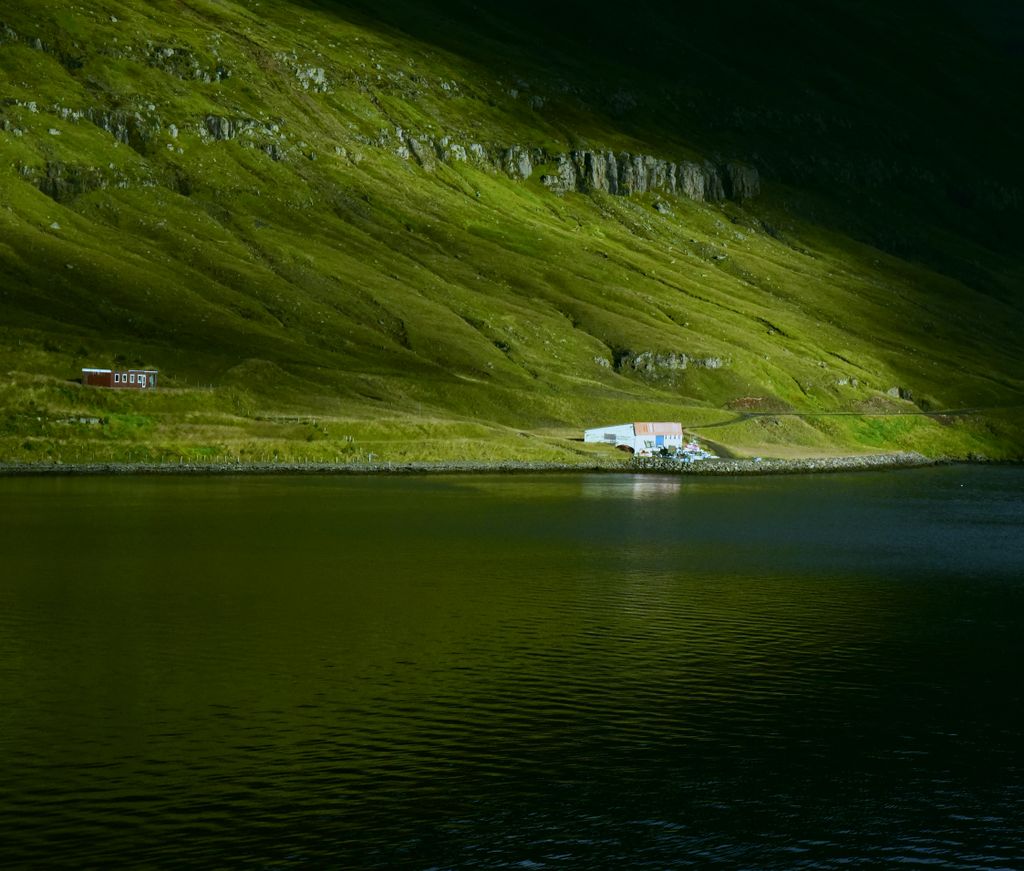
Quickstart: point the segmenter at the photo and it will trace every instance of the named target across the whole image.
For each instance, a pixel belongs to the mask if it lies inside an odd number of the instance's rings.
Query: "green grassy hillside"
[[[787,4],[768,34],[747,8],[713,27],[708,13],[652,4],[642,37],[626,38],[614,22],[582,18],[584,6],[482,13],[458,2],[372,4],[101,0],[80,7],[50,0],[9,5],[0,15],[0,441],[2,460],[289,458],[328,460],[435,458],[574,459],[591,455],[577,439],[583,427],[640,418],[675,419],[736,453],[784,456],[914,448],[933,455],[1017,457],[1024,453],[1020,172],[1012,156],[1019,141],[996,120],[1019,100],[1017,58],[999,56],[949,13],[911,44],[897,38],[921,23],[826,3],[812,21]],[[163,388],[149,395],[86,388],[75,382],[83,365],[159,367]],[[631,195],[585,181],[586,154],[612,154]],[[967,105],[972,122],[949,120]]]

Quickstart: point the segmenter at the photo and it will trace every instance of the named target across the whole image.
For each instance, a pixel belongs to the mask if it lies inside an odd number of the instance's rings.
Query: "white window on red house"
[[[133,373],[134,374],[130,374],[129,379],[130,377],[130,383],[133,384],[135,383],[135,374]]]
[[[115,373],[114,376],[114,382],[116,383],[120,383],[120,373]]]

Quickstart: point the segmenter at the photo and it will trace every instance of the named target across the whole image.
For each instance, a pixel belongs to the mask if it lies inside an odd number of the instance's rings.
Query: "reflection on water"
[[[617,475],[609,475],[604,477],[590,476],[581,481],[580,493],[583,497],[603,500],[621,498],[643,499],[678,496],[682,488],[684,482],[678,477],[646,475],[623,476]]]
[[[955,468],[820,478],[701,480],[601,475],[529,478],[122,480],[0,481],[0,827],[3,865],[155,865],[392,867],[881,867],[915,862],[956,869],[1024,866],[1021,663],[1024,659],[1024,475],[1021,470]]]

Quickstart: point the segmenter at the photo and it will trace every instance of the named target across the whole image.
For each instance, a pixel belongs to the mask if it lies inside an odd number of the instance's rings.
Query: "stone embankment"
[[[134,475],[156,476],[297,475],[437,474],[476,473],[480,474],[607,471],[624,472],[633,471],[628,464],[616,458],[610,459],[596,458],[579,464],[547,462],[503,461],[332,463],[327,462],[231,463],[101,463],[79,464],[45,463],[0,463],[0,477],[37,476],[111,476]]]
[[[737,459],[715,459],[686,464],[659,458],[639,458],[628,462],[600,457],[575,463],[504,461],[336,463],[225,463],[191,464],[100,463],[88,464],[28,463],[0,463],[0,477],[43,476],[195,475],[200,476],[247,475],[357,475],[380,474],[494,474],[565,472],[573,473],[594,472],[720,475],[797,474],[928,466],[940,463],[916,453],[893,453],[889,454],[830,458],[741,460]]]
[[[687,464],[668,459],[656,458],[636,458],[631,462],[636,471],[701,475],[750,475],[816,473],[871,470],[891,468],[906,468],[936,465],[941,462],[913,452],[841,457],[790,459],[716,459],[699,461]]]

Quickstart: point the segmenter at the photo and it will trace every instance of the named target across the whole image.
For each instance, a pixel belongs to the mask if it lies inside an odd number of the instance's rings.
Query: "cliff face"
[[[525,182],[541,167],[540,181],[555,194],[600,192],[621,196],[655,193],[682,196],[697,202],[743,201],[760,193],[759,172],[740,160],[718,165],[709,160],[675,160],[650,154],[598,148],[560,151],[521,143],[505,144],[483,136],[475,143],[464,136],[463,110],[444,111],[470,89],[468,84],[442,78],[436,85],[443,99],[432,123],[413,132],[396,123],[370,136],[350,121],[345,137],[316,144],[303,130],[316,100],[333,100],[346,92],[368,102],[382,118],[393,118],[395,96],[418,102],[434,84],[423,75],[373,64],[374,73],[364,73],[365,63],[348,73],[326,63],[321,55],[284,47],[257,58],[257,72],[246,66],[253,60],[244,56],[227,57],[229,46],[215,33],[204,47],[141,32],[142,38],[87,45],[58,30],[38,36],[0,22],[0,46],[48,58],[73,79],[97,63],[147,69],[175,82],[173,99],[155,91],[128,93],[119,79],[92,78],[88,87],[74,89],[75,100],[6,98],[0,105],[0,130],[21,138],[29,127],[18,122],[25,114],[55,116],[66,126],[92,125],[146,159],[127,171],[117,163],[90,162],[85,154],[63,154],[56,160],[17,163],[20,174],[54,199],[65,201],[96,189],[159,185],[170,175],[176,188],[193,170],[196,153],[187,146],[236,142],[275,161],[314,159],[326,145],[337,154],[358,153],[351,145],[381,149],[432,172],[438,164],[472,163]],[[243,111],[237,100],[224,100],[214,111],[208,94],[216,88],[226,94],[243,84],[249,90],[271,84],[301,94],[289,113],[270,117],[265,112]],[[535,113],[546,112],[561,126],[558,109],[538,93],[520,94],[529,84],[523,81],[516,87],[485,94],[489,103],[509,112],[522,96]],[[164,149],[180,158],[172,173],[157,165],[168,161]],[[123,22],[110,15],[111,30],[123,30]],[[623,91],[612,100],[628,103],[632,98]],[[41,68],[46,64],[37,56],[30,64]],[[65,130],[51,127],[51,136],[61,135]],[[437,134],[438,124],[449,132]]]
[[[542,174],[539,181],[556,194],[602,192],[622,197],[651,192],[684,196],[696,202],[720,202],[728,198],[741,201],[760,194],[760,178],[757,168],[734,160],[720,167],[708,160],[699,163],[684,160],[676,162],[646,154],[616,153],[610,150],[581,150],[553,153],[545,149],[520,145],[484,147],[478,143],[463,145],[446,136],[436,140],[429,137],[409,137],[400,128],[397,132],[399,144],[392,150],[402,158],[414,157],[425,169],[432,169],[437,161],[448,163],[469,161],[501,172],[516,180],[529,180],[535,173],[537,167],[551,165],[554,171]],[[386,144],[390,138],[382,136],[375,144]]]
[[[530,180],[540,166],[553,166],[554,171],[541,174],[540,182],[555,194],[600,192],[624,197],[648,193],[682,196],[696,202],[714,203],[729,199],[741,202],[760,194],[760,174],[755,167],[733,160],[719,167],[710,161],[673,161],[646,154],[593,150],[577,150],[553,154],[542,148],[530,148],[524,145],[486,146],[476,143],[462,144],[450,136],[411,135],[399,127],[394,137],[381,134],[374,140],[356,136],[360,144],[383,149],[403,160],[413,160],[428,172],[443,164],[469,163],[501,173],[516,181]],[[194,136],[202,145],[238,141],[245,147],[260,151],[272,160],[307,159],[315,155],[305,143],[292,141],[285,129],[286,122],[259,121],[253,118],[208,114],[198,118],[179,117],[170,123],[151,110],[110,112],[97,104],[73,111],[59,105],[41,108],[73,123],[91,123],[144,157],[159,149],[159,139],[168,138],[167,149],[183,153],[176,143],[180,135]],[[52,198],[63,201],[93,190],[111,187],[127,188],[146,183],[144,174],[129,175],[83,162],[49,161],[43,166],[20,165],[20,174]],[[19,137],[25,131],[4,117],[1,129]],[[341,146],[335,146],[336,155],[350,153]],[[33,104],[30,111],[38,112],[40,108]]]
[[[555,174],[542,176],[541,181],[556,193],[598,191],[624,196],[653,192],[684,196],[697,202],[718,202],[726,199],[726,189],[722,179],[723,172],[710,161],[699,163],[688,161],[674,162],[649,155],[585,150],[556,155],[557,170]],[[725,168],[731,197],[740,200],[755,196],[760,192],[759,174],[755,168],[739,163],[728,163]]]

